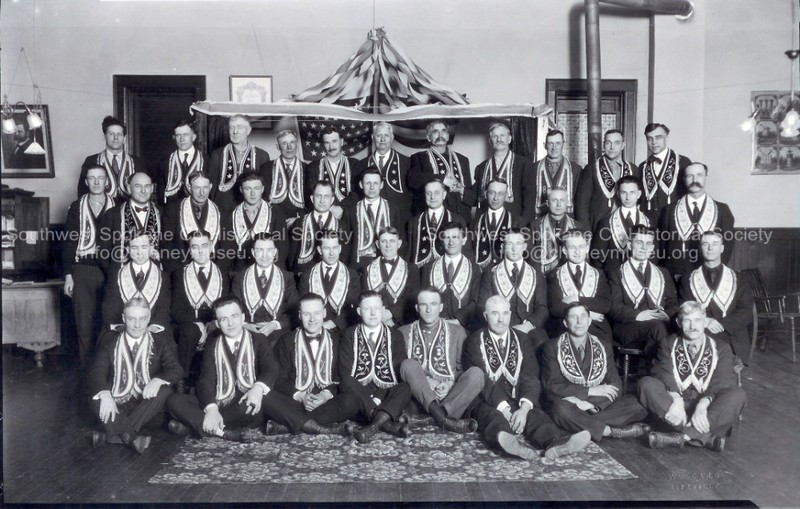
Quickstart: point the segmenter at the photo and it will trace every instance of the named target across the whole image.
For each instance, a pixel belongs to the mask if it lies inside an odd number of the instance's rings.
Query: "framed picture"
[[[232,75],[229,77],[230,89],[230,101],[241,103],[271,103],[273,98],[272,85],[272,76],[252,76]]]
[[[781,135],[781,124],[787,111],[793,106],[796,110],[798,104],[797,100],[792,104],[790,91],[752,91],[751,101],[759,111],[755,118],[756,124],[753,130],[752,145],[752,157],[751,175],[762,175],[800,174],[800,136],[786,137]]]
[[[1,137],[2,145],[2,170],[0,174],[5,178],[54,178],[54,168],[50,129],[49,114],[47,105],[29,106],[30,110],[42,120],[42,124],[38,126],[29,122],[29,113],[23,105],[19,104],[12,107],[13,113],[12,118],[15,125],[15,133],[9,133],[3,132]]]

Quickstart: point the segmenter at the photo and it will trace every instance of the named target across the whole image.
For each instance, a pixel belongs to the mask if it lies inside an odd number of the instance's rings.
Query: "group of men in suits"
[[[80,357],[95,412],[105,431],[93,433],[93,444],[122,443],[141,453],[150,442],[140,431],[166,408],[170,432],[248,441],[255,426],[273,433],[337,433],[367,444],[379,430],[404,438],[421,421],[455,433],[480,432],[489,443],[526,460],[538,454],[514,436],[521,433],[550,459],[579,451],[593,439],[647,436],[652,447],[689,443],[723,449],[725,432],[745,399],[729,381],[735,356],[744,349],[750,295],[736,272],[723,264],[731,252],[733,217],[728,207],[705,194],[708,166],[690,162],[667,147],[668,127],[653,123],[645,129],[650,157],[637,167],[624,160],[624,134],[614,129],[605,134],[603,155],[583,169],[564,156],[564,133],[554,130],[545,136],[546,157],[536,163],[513,151],[511,127],[499,121],[487,129],[492,156],[472,170],[469,160],[450,147],[450,126],[438,119],[426,127],[430,148],[407,157],[393,148],[393,126],[382,121],[373,126],[371,154],[363,162],[344,155],[342,135],[330,128],[322,135],[325,156],[306,165],[298,155],[298,134],[288,129],[277,134],[277,159],[250,143],[251,125],[244,115],[229,118],[229,142],[206,157],[195,145],[197,134],[191,121],[178,121],[173,132],[176,148],[152,171],[125,150],[126,124],[109,116],[102,122],[106,148],[83,163],[77,199],[68,212],[64,262],[67,295],[73,297]],[[639,383],[639,395],[623,394],[611,346],[640,347],[654,363],[652,376]],[[677,432],[660,434],[641,422],[649,411]]]

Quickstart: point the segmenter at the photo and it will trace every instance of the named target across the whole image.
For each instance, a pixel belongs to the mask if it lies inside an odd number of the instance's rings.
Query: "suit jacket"
[[[354,175],[360,163],[356,158],[345,157],[349,163],[350,173],[350,191],[341,201],[336,198],[336,194],[334,191],[334,205],[338,205],[345,209],[347,209],[359,199],[357,191],[358,187],[358,182],[354,179]],[[313,188],[320,179],[320,166],[322,159],[318,159],[309,163],[306,169],[306,174],[305,189],[308,196],[313,195]],[[314,208],[310,204],[306,209],[310,211]]]
[[[248,323],[253,323],[268,322],[274,320],[278,321],[282,329],[288,329],[292,323],[293,318],[299,298],[297,292],[294,275],[273,264],[273,270],[278,270],[282,275],[285,283],[283,297],[281,304],[279,304],[276,316],[270,316],[269,313],[263,306],[256,310],[254,315],[251,315],[250,311],[245,309]],[[238,272],[234,277],[232,285],[231,292],[244,303],[246,303],[244,295],[244,278],[248,267]]]
[[[474,181],[468,158],[459,153],[453,152],[458,160],[463,174],[464,193],[462,197],[457,193],[448,192],[445,202],[445,207],[464,217],[470,217],[470,208],[476,206],[478,202],[474,186]],[[409,186],[414,192],[417,197],[417,202],[414,208],[416,213],[425,209],[424,186],[429,180],[431,175],[439,175],[438,170],[433,168],[427,150],[413,154],[410,159],[409,180]]]
[[[593,257],[592,262],[597,267],[601,267],[609,277],[617,268],[628,259],[629,254],[626,246],[618,247],[614,239],[611,227],[612,214],[616,214],[617,210],[613,213],[610,213],[603,217],[597,225],[593,233],[591,244],[590,256]],[[632,219],[633,223],[644,223],[643,219],[646,219],[647,223],[651,228],[655,228],[657,224],[657,217],[651,212],[644,211],[640,209],[637,217]],[[628,237],[630,229],[626,228]]]
[[[562,283],[562,276],[570,277],[569,265],[565,262],[547,276],[548,292],[548,298],[551,316],[560,321],[556,329],[563,332],[565,328],[562,321],[565,317],[568,304],[562,301],[565,293]],[[577,301],[588,307],[590,311],[605,315],[611,310],[611,298],[610,289],[604,272],[590,267],[587,262],[585,271],[596,270],[596,277],[597,285],[593,295],[588,295],[589,288],[582,289],[586,294],[579,294]],[[610,339],[613,334],[607,320],[599,322],[592,320],[589,332],[604,339]],[[583,284],[588,287],[587,275],[583,274]],[[567,271],[563,275],[561,271]]]
[[[515,218],[526,217],[537,207],[533,202],[535,194],[535,171],[533,163],[530,159],[515,153],[511,170],[511,175],[513,202],[506,202],[505,207]],[[484,180],[487,173],[490,169],[491,158],[479,164],[475,170],[475,191],[478,197],[478,202],[486,208],[486,202]]]
[[[201,409],[212,403],[217,403],[216,398],[217,372],[215,353],[217,343],[224,340],[221,331],[215,331],[210,337],[204,350],[201,372],[197,383],[196,390]],[[254,353],[256,382],[264,383],[268,388],[273,389],[279,374],[279,368],[268,339],[260,334],[251,332]],[[243,393],[237,388],[232,403],[236,404]]]
[[[611,309],[608,315],[610,319],[616,322],[625,323],[635,322],[637,316],[640,312],[651,308],[647,303],[647,299],[642,299],[638,306],[633,302],[623,288],[621,274],[621,267],[609,276],[609,284],[611,292]],[[647,273],[649,285],[652,281],[652,271],[659,270],[664,279],[664,288],[663,295],[659,304],[670,317],[677,312],[679,304],[677,298],[677,292],[672,278],[667,270],[652,263],[648,263]]]
[[[674,375],[675,369],[672,357],[672,350],[675,343],[681,340],[680,334],[673,334],[660,342],[654,364],[650,375],[663,382],[668,392],[675,392],[682,395],[686,399],[694,399],[698,394],[694,387],[690,387],[685,390],[680,389]],[[704,391],[703,396],[715,397],[720,391],[736,387],[737,383],[733,368],[733,352],[727,344],[707,337],[707,341],[715,342],[718,357],[716,367],[713,371],[708,388]]]
[[[691,160],[687,156],[679,155],[678,160],[678,170],[676,176],[677,182],[674,190],[669,196],[659,187],[651,200],[648,202],[647,198],[644,192],[641,199],[641,209],[646,211],[653,212],[656,216],[660,215],[661,210],[668,205],[673,203],[679,198],[683,197],[687,193],[684,180],[684,173],[686,168],[691,164]],[[640,176],[644,181],[645,177],[645,169],[649,158],[641,162],[638,167]]]
[[[186,281],[184,275],[184,269],[188,264],[172,272],[172,312],[171,314],[173,322],[178,325],[197,322],[207,323],[216,319],[214,312],[208,305],[202,305],[196,312],[189,300],[186,293]],[[230,292],[230,280],[225,273],[221,270],[222,274],[221,283],[221,292],[220,296],[227,296]]]
[[[674,275],[684,274],[702,265],[702,256],[700,250],[700,236],[703,232],[699,231],[692,234],[685,242],[680,239],[675,214],[676,208],[684,201],[688,209],[688,194],[681,198],[662,210],[659,222],[659,231],[670,233],[662,236],[667,238],[661,242],[662,264]],[[708,209],[709,202],[713,201],[717,208],[717,214],[716,222],[708,228],[701,228],[705,231],[720,228],[723,233],[723,244],[725,248],[722,254],[722,263],[728,263],[733,253],[734,241],[733,236],[734,218],[727,204],[712,200],[711,196],[706,195],[704,209]]]
[[[180,175],[180,188],[171,196],[166,198],[165,193],[168,184],[170,157],[178,151],[173,151],[160,160],[157,169],[152,176],[155,187],[154,195],[156,203],[163,206],[171,202],[180,202],[180,200],[188,196],[186,189],[186,185],[188,182],[188,176],[179,163]],[[188,162],[190,171],[203,171],[208,173],[209,169],[209,165],[208,157],[195,147],[195,152],[192,160]]]
[[[344,215],[335,228],[332,227],[335,221],[330,210],[328,218],[324,225],[317,225],[316,218],[317,213],[312,210],[294,222],[289,231],[288,246],[287,268],[296,273],[301,273],[313,265],[321,260],[320,256],[316,248],[316,242],[312,240],[313,244],[311,251],[310,260],[306,262],[301,262],[300,258],[303,246],[303,223],[306,218],[311,222],[312,228],[312,232],[315,238],[319,235],[322,229],[329,229],[338,231],[340,235],[340,239],[350,239],[350,232],[344,220]],[[347,240],[342,240],[343,245]],[[347,249],[344,245],[343,252]]]
[[[547,290],[545,278],[539,270],[532,265],[522,261],[528,266],[529,270],[533,270],[535,275],[535,287],[528,306],[518,297],[516,290],[509,298],[511,314],[511,326],[518,325],[524,322],[528,321],[537,328],[541,328],[550,315],[548,307]],[[483,303],[490,297],[501,293],[496,284],[495,273],[500,270],[505,270],[503,261],[490,270],[484,271],[481,282],[478,302]]]
[[[575,218],[595,231],[598,223],[612,211],[612,207],[618,204],[617,189],[615,184],[609,205],[609,200],[604,193],[605,186],[600,180],[597,168],[598,160],[587,165],[581,173],[576,192],[575,205]],[[639,168],[635,165],[627,161],[622,162],[633,176],[640,177]],[[628,174],[623,169],[622,174]]]
[[[471,274],[468,286],[460,300],[451,284],[446,283],[438,288],[440,293],[443,306],[440,316],[444,319],[456,319],[465,328],[469,327],[471,321],[476,317],[483,270],[466,255],[462,254],[462,266],[459,270],[466,270],[468,265],[471,270]],[[436,286],[433,276],[434,269],[442,270],[442,274],[446,273],[444,265],[446,261],[443,257],[423,267],[421,274],[421,287]]]
[[[88,187],[85,182],[86,175],[89,168],[100,163],[100,157],[104,151],[86,157],[82,165],[77,187],[77,196],[80,197],[89,192]],[[140,172],[150,175],[151,173],[146,167],[144,159],[134,155],[125,153],[132,159],[133,167],[129,174]],[[119,182],[119,175],[113,175],[114,184],[108,183],[107,186],[111,185],[113,187],[120,189],[122,183]],[[127,193],[122,193],[115,196],[116,200],[123,200],[127,198]]]
[[[108,279],[118,270],[122,262],[128,262],[127,249],[129,242],[130,231],[125,231],[126,238],[122,238],[122,208],[126,203],[133,203],[129,200],[119,203],[101,215],[99,219],[100,225],[98,247],[107,255],[99,257],[98,263]],[[160,208],[151,201],[155,211],[158,215],[158,230],[152,229],[149,225],[145,225],[145,232],[156,239],[154,248],[158,253],[151,252],[151,258],[158,259],[163,242],[164,235],[163,214]],[[149,212],[146,221],[150,222]],[[125,257],[120,256],[124,253]]]
[[[98,349],[92,365],[87,374],[86,382],[88,387],[89,393],[92,397],[102,391],[112,389],[114,378],[115,366],[114,351],[118,340],[123,333],[115,331],[107,330],[100,334],[98,341]],[[149,371],[150,379],[157,378],[161,379],[172,385],[181,379],[183,375],[183,369],[177,359],[177,348],[171,336],[165,332],[152,333],[153,342],[152,347],[152,354],[149,360]]]
[[[352,374],[354,368],[354,364],[357,360],[354,345],[355,331],[359,325],[355,325],[346,329],[339,342],[339,374],[342,381],[349,379],[355,383],[360,383],[353,379]],[[390,349],[392,366],[397,383],[401,383],[400,372],[400,366],[407,357],[405,342],[402,334],[395,328],[390,330]]]
[[[221,210],[221,226],[222,234],[219,247],[226,256],[220,261],[220,266],[226,266],[235,273],[253,263],[252,250],[253,240],[245,240],[240,247],[238,243],[233,224],[233,216],[235,208],[227,213]],[[278,251],[278,258],[275,263],[282,268],[286,268],[287,260],[291,254],[286,233],[286,223],[282,208],[271,205],[262,197],[262,207],[268,204],[270,211],[270,220],[266,230],[271,233]]]
[[[519,376],[515,387],[503,376],[493,383],[486,374],[484,388],[481,393],[482,400],[495,409],[504,401],[514,406],[519,404],[522,398],[529,400],[536,407],[540,406],[540,395],[541,387],[540,382],[539,365],[534,348],[528,336],[517,331],[508,332],[516,334],[519,340],[522,359]],[[487,374],[488,370],[481,349],[481,334],[489,334],[487,327],[483,327],[470,335],[465,342],[463,351],[462,366],[465,371],[475,365]]]
[[[76,262],[76,256],[78,245],[80,230],[80,204],[81,199],[73,201],[68,210],[65,225],[65,238],[62,244],[62,264],[64,275],[72,274],[72,266],[77,263],[86,265],[99,266],[97,255],[91,255],[81,256]],[[100,241],[100,226],[102,223],[102,217],[105,212],[101,212],[93,221],[95,226],[95,246],[99,249]]]
[[[336,324],[339,331],[343,331],[356,320],[357,316],[355,310],[361,290],[360,278],[356,271],[346,265],[340,264],[337,270],[346,269],[349,276],[349,282],[341,309],[338,312],[331,304],[327,302],[327,295],[321,295],[326,301],[325,306],[326,316],[326,320],[331,320]],[[311,291],[311,284],[310,280],[312,272],[312,268],[305,270],[300,278],[299,291],[300,297]],[[323,262],[319,262],[313,266],[319,265],[322,271]],[[336,278],[338,274],[335,271],[331,278]],[[320,274],[324,277],[324,269]]]
[[[298,329],[293,329],[281,335],[274,347],[274,355],[279,368],[279,375],[275,383],[275,390],[292,398],[296,392],[297,373],[295,360],[296,356],[296,349],[295,334]],[[333,351],[331,369],[332,383],[323,388],[312,386],[311,392],[316,394],[328,389],[334,396],[340,392],[339,359],[339,342],[340,334],[335,331],[328,331],[332,341]]]
[[[560,235],[570,229],[588,230],[585,225],[565,214],[560,222],[561,224],[560,228],[553,227],[554,238],[546,238],[542,231],[542,225],[547,220],[552,228],[553,225],[548,213],[533,220],[528,228],[532,241],[531,260],[544,274],[548,274],[558,266],[566,261],[566,258],[562,252],[561,248]]]
[[[449,334],[450,341],[448,355],[450,365],[453,371],[454,381],[458,379],[464,371],[462,364],[463,360],[464,343],[465,343],[467,336],[466,330],[460,325],[447,322],[443,322]],[[398,328],[403,336],[408,351],[413,322]],[[426,344],[426,351],[430,348],[434,338],[432,334],[430,336],[431,342]],[[423,366],[426,376],[432,375]]]
[[[224,157],[224,152],[227,146],[227,144],[214,150],[209,157],[208,166],[209,177],[213,186],[210,193],[209,198],[216,203],[223,215],[228,212],[232,211],[238,203],[241,203],[242,198],[238,183],[238,178],[231,189],[227,191],[221,191],[219,188],[225,169],[222,168]],[[255,146],[255,164],[256,168],[249,170],[260,174],[266,183],[271,173],[272,169],[270,158],[267,152]],[[268,195],[270,189],[265,185],[265,194]]]
[[[300,165],[299,171],[301,172],[300,186],[302,186],[301,195],[303,198],[303,206],[299,207],[292,203],[288,195],[279,203],[274,203],[271,197],[271,194],[275,172],[275,166],[281,159],[280,155],[270,163],[270,170],[265,181],[265,187],[263,199],[271,204],[274,209],[281,209],[281,216],[285,219],[302,217],[306,211],[313,209],[310,199],[311,193],[311,189],[307,187],[307,181],[309,172],[307,163],[303,162],[296,158],[296,163]]]
[[[420,243],[426,235],[421,226],[423,220],[423,216],[428,213],[427,208],[408,221],[406,229],[408,251],[408,255],[407,259],[411,264],[415,264],[415,254],[422,249]],[[445,252],[443,246],[438,238],[438,228],[447,222],[454,221],[460,221],[466,224],[462,216],[461,216],[445,205],[443,208],[445,217],[438,218],[437,234],[435,239],[428,239],[432,248],[438,254],[435,256],[443,256]],[[469,240],[464,247],[464,252],[471,253],[471,246]],[[430,259],[426,264],[432,263]],[[421,254],[420,258],[424,257]]]
[[[410,158],[392,149],[387,156],[391,158],[383,163],[389,166],[381,170],[383,181],[383,187],[381,191],[381,197],[387,199],[397,210],[409,212],[413,204],[412,190],[409,188],[408,177],[410,166]],[[361,198],[363,194],[358,187],[362,175],[366,170],[379,168],[376,161],[377,155],[371,155],[358,162],[353,176],[353,180]]]
[[[530,209],[525,221],[532,221],[537,217],[547,213],[546,200],[546,190],[542,189],[538,189],[538,183],[540,172],[546,172],[546,158],[534,162],[534,170],[531,184],[530,185],[533,190],[533,195],[530,199],[533,205]],[[562,170],[564,166],[564,161],[569,161],[571,182],[570,189],[567,189],[571,206],[567,210],[568,215],[573,215],[575,204],[577,188],[583,168],[575,162],[564,157],[560,167]]]
[[[379,257],[361,271],[360,287],[361,291],[374,290],[380,294],[386,308],[391,314],[396,325],[401,325],[413,321],[416,314],[414,307],[417,295],[420,289],[420,271],[412,264],[406,262],[407,272],[405,283],[396,299],[392,297],[386,285],[387,280],[385,270],[382,270],[383,258]],[[370,283],[370,276],[372,270],[381,275],[381,281],[380,286],[373,287]],[[399,263],[400,257],[399,255],[394,263]]]
[[[342,230],[353,233],[348,246],[343,246],[342,254],[343,254],[342,260],[349,265],[354,266],[364,266],[376,257],[362,256],[360,260],[358,258],[358,250],[360,243],[357,211],[362,201],[360,200],[345,210],[342,219]],[[405,221],[401,219],[405,215],[393,203],[387,200],[389,215],[389,225],[399,230],[401,240],[406,238],[405,230],[406,226]],[[377,247],[377,230],[374,235],[376,256],[380,256],[380,252]],[[405,253],[405,245],[401,245],[401,256]]]
[[[502,246],[505,234],[511,229],[521,226],[521,216],[512,212],[507,205],[502,209],[511,217],[508,219],[501,219],[496,231],[496,235],[492,239],[489,227],[489,213],[488,205],[480,208],[470,224],[470,231],[474,235],[475,253],[474,260],[479,261],[491,255],[491,262],[482,266],[489,268],[493,266],[503,258]],[[489,232],[490,235],[481,234],[482,226],[485,232]]]
[[[170,274],[190,259],[188,242],[182,238],[181,229],[181,206],[183,202],[183,198],[175,200],[173,196],[164,207],[162,217],[162,230],[164,234],[162,242],[163,247],[167,250],[165,258],[162,262],[166,271]],[[218,224],[215,232],[209,221],[209,215],[212,201],[208,200],[202,209],[200,218],[197,222],[199,228],[209,232],[212,236],[217,235],[217,246],[212,245],[212,252],[221,245],[221,240],[223,236],[224,217],[220,211]]]
[[[169,275],[161,269],[157,263],[151,261],[149,277],[154,277],[157,272],[161,277],[161,285],[154,304],[151,305],[151,324],[156,324],[166,327],[170,325],[171,295],[171,281]],[[122,315],[125,304],[118,282],[118,274],[120,270],[127,270],[129,265],[127,263],[114,273],[110,274],[106,281],[106,290],[102,305],[103,324],[107,325],[122,323]]]
[[[551,401],[568,397],[575,397],[581,400],[589,402],[601,409],[605,408],[614,402],[603,396],[588,396],[589,388],[566,379],[561,369],[558,359],[558,338],[552,338],[542,346],[542,382],[547,398]],[[622,383],[615,364],[613,350],[609,343],[602,341],[606,373],[600,384],[612,385],[618,389],[618,395],[615,400],[622,394]],[[579,363],[578,367],[584,377],[589,375],[594,363],[598,362],[589,352],[588,338],[583,359]]]

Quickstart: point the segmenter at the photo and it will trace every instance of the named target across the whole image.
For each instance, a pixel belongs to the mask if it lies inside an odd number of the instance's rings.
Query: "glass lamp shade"
[[[14,134],[16,131],[16,124],[13,118],[3,118],[2,123],[2,134]]]
[[[43,124],[41,117],[37,114],[29,111],[29,115],[28,113],[27,118],[28,125],[30,129],[35,129],[40,128]]]

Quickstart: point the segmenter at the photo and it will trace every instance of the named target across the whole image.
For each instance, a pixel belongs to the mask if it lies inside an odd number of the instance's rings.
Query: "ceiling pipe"
[[[596,160],[601,155],[601,137],[602,133],[601,114],[601,64],[599,18],[599,4],[604,3],[659,14],[672,14],[685,20],[690,18],[694,12],[692,2],[688,0],[584,0],[585,10],[585,39],[586,49],[588,136],[589,162]]]

